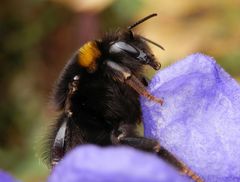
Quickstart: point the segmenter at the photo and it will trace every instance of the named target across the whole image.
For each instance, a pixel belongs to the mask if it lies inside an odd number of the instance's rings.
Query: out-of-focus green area
[[[0,168],[7,170],[23,181],[30,182],[44,181],[49,172],[47,168],[41,161],[40,157],[42,150],[43,137],[46,135],[47,127],[54,119],[53,109],[49,106],[49,98],[53,84],[62,68],[72,53],[86,41],[98,38],[103,32],[121,27],[126,27],[138,19],[155,11],[159,16],[139,26],[135,31],[163,45],[167,51],[162,51],[152,45],[153,51],[164,66],[168,65],[192,53],[201,52],[213,57],[236,79],[240,80],[240,1],[235,0],[190,1],[192,0],[173,1],[161,0],[157,1],[153,0],[146,1],[142,0],[58,0],[9,0],[1,2],[0,11],[0,92],[1,96],[0,103]]]

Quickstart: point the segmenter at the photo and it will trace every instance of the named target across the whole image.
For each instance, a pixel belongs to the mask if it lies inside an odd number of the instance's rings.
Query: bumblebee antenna
[[[164,47],[159,44],[158,45],[155,41],[154,43],[153,41],[146,38],[142,36],[140,36],[140,38],[147,42],[148,42],[162,49],[163,50],[165,50]]]
[[[128,27],[129,30],[133,29],[135,27],[147,20],[155,16],[157,16],[157,13],[152,13],[154,14],[151,14],[141,19],[132,25]]]
[[[127,28],[130,30],[131,33],[131,29],[132,29],[142,23],[151,18],[158,15],[156,14],[158,13],[154,13],[152,14],[151,14],[141,19],[132,25]],[[166,50],[163,48],[164,47],[144,37],[140,36],[142,40],[146,41],[162,49],[162,50]]]

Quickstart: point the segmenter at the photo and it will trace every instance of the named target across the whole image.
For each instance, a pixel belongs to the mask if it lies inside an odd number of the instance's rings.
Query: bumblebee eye
[[[112,53],[119,53],[124,52],[130,54],[132,56],[137,57],[139,55],[139,51],[137,49],[130,45],[124,42],[120,41],[118,42],[114,42],[110,47],[109,52]]]
[[[142,50],[136,47],[131,46],[131,45],[121,41],[113,43],[110,47],[109,52],[114,54],[117,53],[126,53],[137,60],[138,60],[142,63],[144,64],[148,64],[149,63],[149,59],[146,53]]]
[[[136,60],[143,64],[147,64],[154,68],[156,70],[160,69],[160,63],[159,63],[154,60],[152,55],[148,55],[142,50],[138,48],[126,43],[122,41],[117,41],[119,42],[114,42],[110,45],[109,52],[113,54],[120,53],[125,53],[132,57]]]

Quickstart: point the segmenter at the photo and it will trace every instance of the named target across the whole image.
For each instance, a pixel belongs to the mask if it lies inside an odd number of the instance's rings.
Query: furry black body
[[[117,134],[121,125],[128,125],[131,129],[130,134],[137,135],[136,131],[132,129],[137,127],[141,120],[141,110],[139,98],[139,94],[129,86],[121,82],[114,79],[116,73],[109,68],[104,62],[109,59],[129,68],[134,75],[145,84],[146,84],[143,73],[143,64],[134,60],[131,57],[119,54],[115,55],[109,55],[107,51],[111,42],[120,40],[128,43],[133,36],[128,32],[118,32],[114,34],[108,35],[99,42],[98,41],[98,46],[103,56],[99,57],[97,61],[98,65],[98,69],[93,73],[89,73],[86,69],[79,66],[77,59],[77,54],[71,59],[62,72],[56,86],[53,97],[55,104],[60,112],[53,134],[51,145],[53,147],[54,139],[59,129],[67,117],[67,115],[64,111],[64,109],[69,89],[69,84],[76,74],[80,76],[78,88],[75,94],[70,98],[72,115],[68,122],[65,136],[64,149],[61,151],[56,151],[62,155],[63,155],[77,145],[82,144],[91,143],[103,146],[111,145],[115,142],[111,139],[114,132]],[[139,46],[147,52],[151,52],[150,51],[146,43],[136,36],[135,37],[133,42],[131,39],[131,44]]]
[[[53,99],[59,113],[59,116],[52,132],[49,144],[50,155],[49,159],[52,166],[56,165],[68,151],[78,145],[85,144],[94,144],[102,146],[117,145],[128,145],[146,151],[154,152],[179,170],[198,182],[202,182],[201,178],[174,156],[160,145],[157,141],[140,136],[136,131],[137,125],[141,123],[142,112],[139,99],[141,95],[158,104],[163,104],[162,100],[155,97],[148,92],[146,88],[147,83],[143,71],[144,66],[148,65],[157,70],[161,67],[155,59],[146,42],[149,42],[161,48],[161,46],[139,35],[134,35],[131,28],[156,15],[155,13],[144,18],[130,27],[126,30],[108,34],[100,40],[92,41],[83,45],[74,55],[67,64],[61,74],[57,82],[54,90]]]

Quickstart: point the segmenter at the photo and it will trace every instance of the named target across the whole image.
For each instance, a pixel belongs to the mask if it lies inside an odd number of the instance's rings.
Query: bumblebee
[[[143,22],[157,15],[158,14],[151,14],[123,30],[107,34],[100,40],[91,41],[83,45],[72,57],[63,70],[56,84],[53,96],[53,100],[60,114],[54,127],[50,141],[50,154],[49,159],[53,168],[62,158],[65,154],[77,145],[90,143],[102,146],[117,145],[128,145],[141,150],[155,153],[182,172],[190,177],[195,181],[199,182],[204,181],[183,163],[165,149],[156,141],[139,135],[136,129],[141,121],[141,110],[139,96],[141,95],[159,104],[163,104],[163,100],[155,97],[146,90],[147,82],[143,73],[143,69],[146,64],[156,70],[160,69],[160,63],[157,62],[147,43],[151,43],[163,49],[162,46],[140,35],[134,34],[132,29]]]

